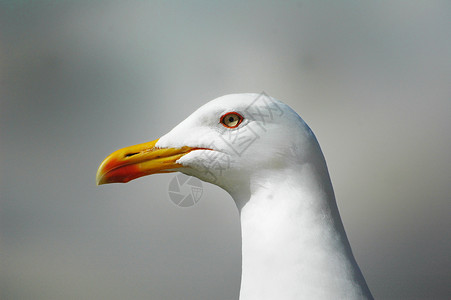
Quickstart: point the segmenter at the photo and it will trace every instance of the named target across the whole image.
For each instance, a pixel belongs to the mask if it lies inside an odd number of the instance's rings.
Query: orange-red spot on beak
[[[143,172],[141,172],[139,167],[135,165],[127,165],[112,170],[103,176],[103,180],[102,180],[101,184],[114,183],[125,183],[145,175],[147,174]],[[113,164],[112,162],[107,165],[112,166]]]

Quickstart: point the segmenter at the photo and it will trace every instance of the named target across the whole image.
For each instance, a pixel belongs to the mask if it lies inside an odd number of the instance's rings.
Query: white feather
[[[373,299],[370,292],[354,258],[340,218],[326,164],[317,140],[307,124],[287,105],[264,94],[235,94],[221,97],[205,104],[158,141],[157,147],[178,147],[187,146],[214,150],[196,150],[182,157],[178,162],[184,166],[180,171],[220,186],[232,196],[240,212],[242,233],[242,279],[240,296],[241,300],[284,299]],[[218,121],[227,112],[237,112],[245,118],[237,128],[227,128]]]

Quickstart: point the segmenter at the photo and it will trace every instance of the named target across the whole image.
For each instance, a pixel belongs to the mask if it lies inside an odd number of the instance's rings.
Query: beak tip
[[[106,183],[105,182],[103,179],[104,179],[104,175],[101,170],[101,167],[99,167],[98,171],[97,169],[96,178],[96,186],[98,186]]]

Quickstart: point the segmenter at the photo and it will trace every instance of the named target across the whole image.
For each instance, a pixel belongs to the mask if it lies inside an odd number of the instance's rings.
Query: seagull
[[[263,93],[259,94],[248,93],[226,95],[215,99],[202,106],[160,139],[117,150],[107,157],[99,166],[96,177],[97,184],[124,183],[140,177],[156,173],[181,172],[219,186],[231,195],[239,211],[241,224],[242,246],[242,270],[240,300],[285,299],[373,299],[370,291],[354,257],[340,217],[324,156],[313,132],[300,116],[286,104]]]

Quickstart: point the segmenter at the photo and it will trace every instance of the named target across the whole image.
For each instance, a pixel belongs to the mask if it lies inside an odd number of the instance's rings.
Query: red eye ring
[[[224,126],[228,128],[235,128],[239,126],[243,120],[244,119],[239,113],[235,112],[231,112],[224,114],[220,119],[220,123]]]

